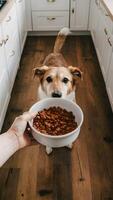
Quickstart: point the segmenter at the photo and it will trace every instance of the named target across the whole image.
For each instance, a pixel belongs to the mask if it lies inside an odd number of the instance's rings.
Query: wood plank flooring
[[[78,84],[76,95],[78,104],[80,105],[84,113],[84,123],[79,137],[75,143],[72,150],[66,148],[54,149],[53,153],[49,156],[46,155],[45,148],[41,145],[30,146],[19,151],[14,154],[0,170],[0,200],[25,200],[113,200],[113,116],[107,96],[103,79],[92,41],[90,36],[69,36],[63,49],[63,53],[70,66],[71,65],[78,66],[83,70],[84,76],[83,81]],[[3,131],[7,130],[16,116],[29,109],[32,104],[36,101],[37,95],[37,82],[32,77],[32,69],[38,65],[41,64],[45,56],[52,51],[55,39],[55,37],[28,37],[22,57],[19,70],[17,76],[13,90],[11,99],[6,116]]]

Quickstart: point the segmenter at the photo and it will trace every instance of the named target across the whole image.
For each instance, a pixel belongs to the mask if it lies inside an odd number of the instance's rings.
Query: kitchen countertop
[[[2,22],[7,15],[8,11],[12,8],[14,1],[15,0],[8,0],[6,4],[4,6],[0,11],[0,23],[2,23]]]
[[[109,15],[113,21],[113,0],[101,0],[107,11],[108,11]]]

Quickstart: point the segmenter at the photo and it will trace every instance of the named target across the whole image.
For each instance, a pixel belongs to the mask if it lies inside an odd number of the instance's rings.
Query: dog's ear
[[[83,73],[78,67],[68,66],[68,68],[73,76],[74,78],[78,77],[82,79],[83,77],[82,73],[83,75]]]
[[[48,69],[48,66],[44,66],[46,65],[43,66],[34,68],[33,71],[33,77],[37,76],[39,78],[43,76]]]

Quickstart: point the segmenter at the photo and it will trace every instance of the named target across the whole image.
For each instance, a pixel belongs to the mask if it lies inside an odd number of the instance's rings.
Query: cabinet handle
[[[109,17],[109,14],[106,13],[105,16],[108,17]]]
[[[110,40],[110,36],[108,39],[108,41],[110,46],[112,47],[112,44]]]
[[[72,8],[72,12],[74,15],[74,8]]]
[[[98,0],[95,0],[96,5],[98,6],[99,4]]]
[[[57,19],[54,17],[46,17],[48,18],[46,19],[51,21]]]
[[[4,44],[6,44],[9,39],[9,36],[7,34],[5,41],[4,39]]]
[[[12,57],[15,55],[15,51],[13,49],[12,51],[12,54],[9,56]]]
[[[11,16],[9,16],[7,20],[6,21],[6,22],[10,22],[11,20]]]
[[[4,42],[2,39],[0,42],[0,46],[1,48]]]
[[[47,0],[47,2],[52,3],[53,3],[57,0]]]
[[[21,3],[22,1],[23,0],[19,0],[18,3]]]
[[[106,35],[108,34],[106,29],[105,27],[104,31]]]

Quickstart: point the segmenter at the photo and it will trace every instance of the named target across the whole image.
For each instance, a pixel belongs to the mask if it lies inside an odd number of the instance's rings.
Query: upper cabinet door
[[[79,31],[84,30],[88,30],[88,22],[89,14],[90,0],[71,0],[71,4],[70,19],[70,29],[73,30],[79,30],[77,31],[81,30]]]
[[[21,52],[22,52],[26,37],[27,33],[26,22],[26,13],[25,4],[25,0],[16,0],[16,4],[17,16],[18,24],[19,32],[20,42]]]

